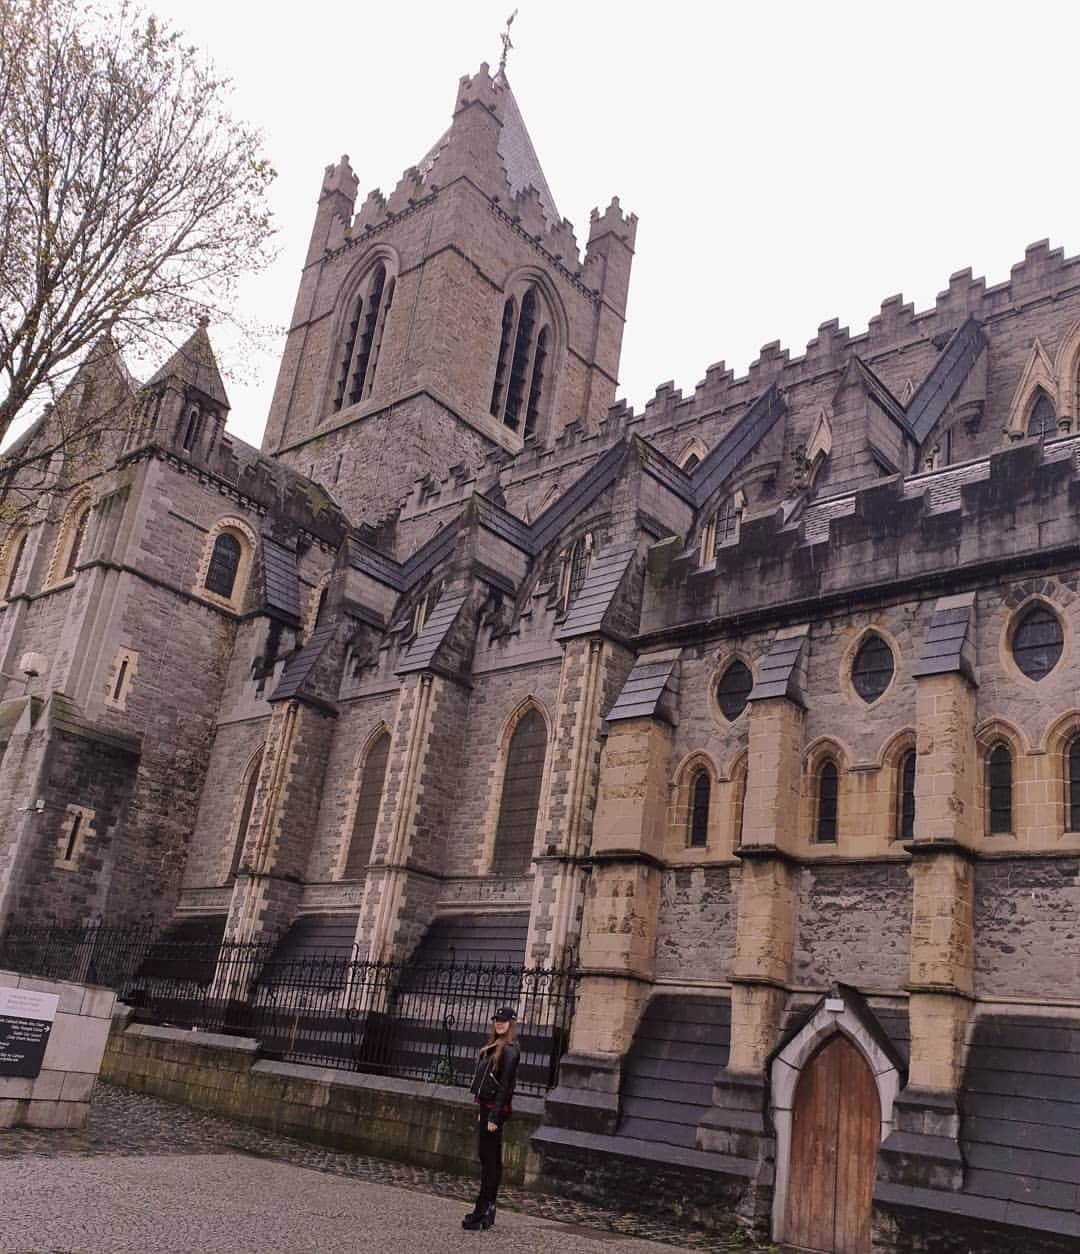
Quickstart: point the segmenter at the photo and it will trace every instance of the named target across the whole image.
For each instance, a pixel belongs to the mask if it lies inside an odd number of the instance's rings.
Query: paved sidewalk
[[[190,1254],[194,1251],[227,1251],[232,1254],[301,1254],[358,1250],[429,1254],[472,1249],[479,1240],[490,1250],[497,1234],[520,1250],[560,1254],[658,1254],[674,1245],[708,1251],[754,1250],[756,1246],[681,1230],[660,1222],[515,1189],[503,1190],[497,1226],[489,1233],[464,1233],[459,1224],[475,1193],[475,1183],[450,1174],[327,1149],[259,1131],[162,1101],[100,1084],[87,1128],[81,1132],[0,1131],[0,1250],[7,1254],[127,1254]]]

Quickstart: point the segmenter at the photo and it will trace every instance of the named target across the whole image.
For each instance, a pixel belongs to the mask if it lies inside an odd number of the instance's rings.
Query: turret
[[[352,221],[358,187],[358,179],[351,167],[348,155],[342,155],[338,164],[326,166],[305,265],[308,265],[322,257],[335,226],[339,232]]]

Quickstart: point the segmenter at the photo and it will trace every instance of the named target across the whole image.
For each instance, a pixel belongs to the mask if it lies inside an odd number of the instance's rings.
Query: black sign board
[[[0,988],[0,1078],[9,1077],[34,1078],[40,1073],[49,1039],[58,1001],[57,995],[10,988]]]

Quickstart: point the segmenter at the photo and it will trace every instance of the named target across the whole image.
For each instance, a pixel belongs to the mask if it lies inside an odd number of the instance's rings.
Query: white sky
[[[762,344],[777,338],[797,356],[822,322],[835,316],[857,334],[887,296],[900,291],[920,309],[930,305],[952,272],[968,266],[992,283],[1004,280],[1028,243],[1044,237],[1070,254],[1080,251],[1080,154],[1075,63],[1080,43],[1080,6],[1061,3],[787,3],[567,3],[563,0],[520,0],[508,75],[560,211],[585,242],[589,210],[615,195],[640,218],[619,391],[638,409],[669,378],[686,393],[722,358],[741,375]],[[203,47],[235,82],[234,112],[264,129],[267,153],[280,174],[272,192],[282,251],[272,271],[245,286],[241,310],[283,327],[289,318],[324,166],[345,152],[359,176],[361,198],[373,186],[389,192],[406,166],[417,162],[448,124],[459,76],[498,60],[500,31],[515,0],[269,5],[237,0],[159,0],[156,9]],[[261,439],[282,340],[255,354],[211,326],[232,403],[231,429],[255,444]]]

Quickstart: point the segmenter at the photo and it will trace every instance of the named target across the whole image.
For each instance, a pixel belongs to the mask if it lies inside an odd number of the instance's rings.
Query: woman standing
[[[478,1107],[478,1153],[481,1169],[481,1186],[474,1210],[463,1219],[462,1226],[468,1230],[488,1229],[495,1223],[496,1201],[502,1170],[502,1130],[504,1122],[511,1115],[511,1106],[520,1052],[516,1040],[514,1011],[507,1006],[495,1011],[491,1037],[481,1050],[471,1088]]]

